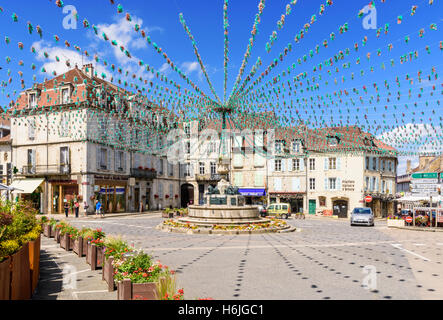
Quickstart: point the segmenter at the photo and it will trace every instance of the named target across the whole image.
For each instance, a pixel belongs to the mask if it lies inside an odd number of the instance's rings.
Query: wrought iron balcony
[[[23,166],[22,169],[21,174],[26,175],[44,176],[45,175],[67,175],[71,174],[71,165],[69,164],[63,165],[57,164],[59,165],[39,165],[31,166],[33,165]]]
[[[196,181],[219,181],[222,179],[223,175],[219,174],[196,174],[195,177]]]
[[[151,180],[156,178],[157,177],[157,173],[156,171],[141,169],[132,168],[134,169],[131,169],[131,176],[140,179],[144,179]]]

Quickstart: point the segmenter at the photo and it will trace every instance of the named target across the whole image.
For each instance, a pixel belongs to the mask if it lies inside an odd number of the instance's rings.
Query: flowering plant
[[[101,240],[105,238],[105,233],[101,230],[103,229],[99,228],[93,231],[93,239],[96,240]]]
[[[137,255],[127,258],[123,260],[114,260],[113,264],[114,270],[114,277],[115,281],[121,281],[124,279],[130,279],[132,283],[144,283],[157,282],[161,276],[166,276],[169,272],[167,266],[164,266],[158,261],[153,264],[152,257],[140,251]]]

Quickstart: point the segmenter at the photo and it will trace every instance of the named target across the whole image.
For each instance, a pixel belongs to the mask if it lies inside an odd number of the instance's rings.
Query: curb
[[[77,219],[81,220],[79,219],[97,220],[115,218],[123,217],[136,216],[150,216],[161,215],[161,212],[145,212],[143,213],[130,213],[114,214],[110,214],[106,215],[106,213],[104,217],[94,215],[80,216]],[[56,214],[47,215],[43,214],[38,216],[45,216],[49,219],[54,218],[54,219],[63,220],[76,220],[75,216],[70,216],[67,218],[62,214],[54,215]]]
[[[443,229],[439,230],[440,229],[421,228],[407,227],[402,227],[401,227],[392,226],[387,228],[391,228],[400,229],[406,230],[413,231],[432,232],[443,232]]]

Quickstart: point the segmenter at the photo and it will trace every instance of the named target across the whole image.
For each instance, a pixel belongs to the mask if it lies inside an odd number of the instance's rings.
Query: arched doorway
[[[347,218],[348,216],[348,201],[346,200],[335,200],[337,201],[333,201],[333,214],[339,217],[340,218]]]
[[[181,206],[182,208],[186,208],[188,205],[189,204],[194,204],[194,186],[190,184],[183,184],[181,187]]]

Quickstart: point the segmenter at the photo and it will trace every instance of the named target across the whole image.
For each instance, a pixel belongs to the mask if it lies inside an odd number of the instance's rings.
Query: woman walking
[[[64,205],[65,215],[67,219],[68,217],[69,209],[70,207],[68,202],[67,199],[64,199]]]
[[[76,218],[78,218],[79,212],[79,207],[80,205],[77,199],[76,199],[74,203],[75,217]]]

